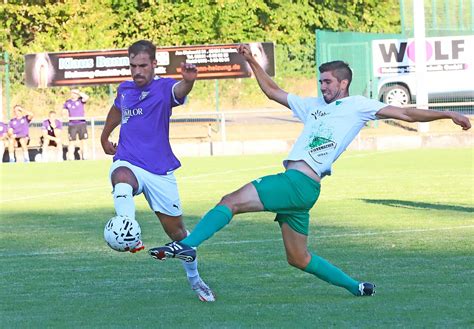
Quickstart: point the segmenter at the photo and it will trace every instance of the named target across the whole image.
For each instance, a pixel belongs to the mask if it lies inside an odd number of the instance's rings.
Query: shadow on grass
[[[418,202],[402,200],[386,199],[360,199],[367,203],[373,204],[377,204],[386,206],[403,208],[414,209],[442,210],[452,211],[465,212],[471,213],[474,212],[474,208],[470,207],[455,205],[440,204],[423,202]]]

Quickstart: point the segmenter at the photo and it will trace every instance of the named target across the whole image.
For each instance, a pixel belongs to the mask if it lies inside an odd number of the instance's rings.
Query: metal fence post
[[[95,119],[93,116],[91,119],[92,138],[92,159],[95,160],[96,160],[96,148],[95,131]]]

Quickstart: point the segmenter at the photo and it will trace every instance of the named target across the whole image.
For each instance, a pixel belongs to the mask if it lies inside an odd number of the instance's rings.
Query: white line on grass
[[[58,192],[52,193],[47,193],[22,197],[6,199],[0,200],[0,203],[5,203],[15,201],[29,200],[33,199],[44,198],[54,196],[65,195],[75,193],[108,188],[110,187],[102,185],[99,186],[81,189],[77,189],[69,191]],[[223,171],[189,176],[178,177],[178,179],[186,180],[193,179],[197,179],[205,177],[211,177],[215,176],[233,174],[233,173],[260,170],[264,169],[283,168],[281,164],[276,165],[265,166]],[[378,153],[387,153],[383,151],[379,151],[377,152],[373,152],[362,154],[347,155],[345,158],[362,157],[369,156]]]
[[[44,198],[54,196],[72,194],[80,192],[84,192],[93,190],[102,189],[106,187],[104,186],[95,186],[97,187],[93,187],[81,189],[77,189],[69,191],[58,192],[50,193],[46,193],[38,195],[28,196],[15,198],[0,200],[0,203],[4,203],[14,201],[29,200],[33,199]]]
[[[375,232],[364,232],[344,233],[340,234],[318,235],[314,235],[310,240],[322,239],[326,239],[344,237],[353,237],[374,236],[395,234],[410,233],[428,232],[435,231],[442,231],[471,228],[474,228],[474,225],[468,225],[464,226],[451,227],[437,228],[420,229],[402,230],[385,231]],[[225,245],[238,244],[257,243],[274,242],[282,240],[280,239],[267,239],[265,240],[249,240],[229,241],[209,243],[209,245]]]
[[[316,239],[325,239],[345,237],[353,237],[374,236],[395,234],[408,233],[414,233],[438,231],[444,231],[460,229],[465,229],[474,228],[474,225],[467,225],[463,226],[449,227],[434,228],[422,229],[400,230],[387,231],[373,232],[360,232],[337,234],[332,234],[326,235],[316,236]],[[0,258],[28,256],[41,256],[56,255],[71,254],[78,253],[82,254],[86,253],[82,250],[77,251],[48,251],[30,252],[22,253],[0,254]],[[221,242],[209,243],[206,245],[225,245],[238,244],[259,243],[274,242],[281,241],[281,239],[264,239],[260,240],[249,240],[227,241]],[[102,252],[97,250],[96,250],[96,252]],[[315,238],[311,239],[314,240]]]
[[[68,191],[41,194],[15,198],[7,199],[0,200],[0,203],[4,203],[14,201],[29,200],[33,199],[44,198],[54,196],[64,195],[101,189],[108,189],[111,187],[108,185],[102,185],[98,186],[80,189],[76,189]],[[226,171],[209,173],[190,176],[186,176],[179,178],[185,180],[194,179],[198,179],[204,177],[208,177],[222,175],[226,175],[238,172],[252,171],[264,169],[275,168],[279,166],[274,165],[272,166],[266,166],[250,168],[234,170],[228,170]]]

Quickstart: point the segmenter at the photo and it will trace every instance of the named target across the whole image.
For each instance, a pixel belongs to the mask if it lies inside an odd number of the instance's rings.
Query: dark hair
[[[339,82],[343,80],[348,80],[348,84],[347,89],[349,89],[350,84],[352,80],[352,71],[347,63],[337,60],[339,61],[335,61],[324,63],[319,66],[319,72],[322,73],[327,72],[331,72],[338,81]]]
[[[148,54],[151,60],[155,60],[156,58],[156,46],[151,42],[147,40],[141,40],[132,44],[128,49],[128,54],[130,58],[131,54],[136,55],[140,53],[144,53]]]

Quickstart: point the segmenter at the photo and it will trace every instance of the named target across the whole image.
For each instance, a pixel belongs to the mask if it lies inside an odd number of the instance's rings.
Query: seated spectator
[[[13,109],[14,113],[14,118],[11,119],[9,123],[8,128],[9,141],[8,146],[10,162],[16,162],[15,153],[15,147],[21,147],[23,154],[24,162],[29,162],[28,146],[29,140],[29,125],[33,117],[33,113],[24,109],[21,105],[15,105]]]
[[[42,126],[42,136],[41,138],[43,161],[47,162],[52,161],[63,161],[63,148],[61,138],[62,126],[62,122],[56,118],[56,111],[50,111],[49,114],[48,119],[44,120]]]

